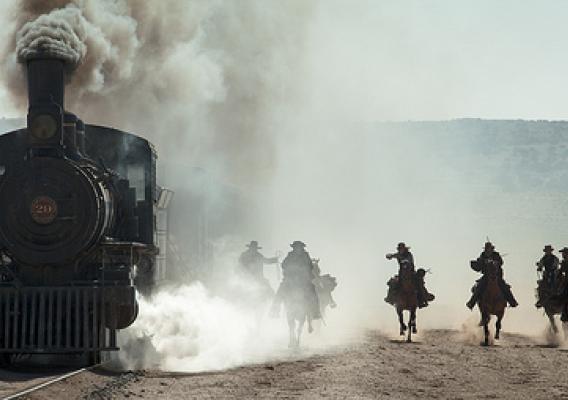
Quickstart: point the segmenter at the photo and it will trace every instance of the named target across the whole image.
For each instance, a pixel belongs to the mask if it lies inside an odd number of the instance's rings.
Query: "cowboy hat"
[[[565,247],[560,250],[561,253],[565,253],[568,252],[568,247]]]
[[[550,245],[546,245],[543,250],[543,252],[550,251],[554,251],[553,247]]]
[[[289,245],[293,248],[302,247],[302,248],[306,247],[306,244],[301,241],[295,241]]]
[[[253,241],[255,240],[251,241],[248,245],[247,243],[246,247],[251,248],[257,249],[261,249],[263,248],[258,245],[258,241]]]
[[[490,249],[495,249],[495,247],[492,243],[488,241],[488,242],[485,243],[484,248],[485,249],[492,248]]]
[[[407,250],[411,248],[404,243],[405,242],[400,242],[399,244],[398,242],[397,249],[407,249]]]

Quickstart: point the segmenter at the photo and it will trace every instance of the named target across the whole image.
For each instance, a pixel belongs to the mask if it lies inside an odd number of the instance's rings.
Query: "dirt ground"
[[[481,347],[477,338],[456,331],[444,330],[431,330],[418,337],[416,343],[408,344],[376,332],[370,332],[362,342],[303,359],[300,354],[291,355],[289,360],[242,367],[224,371],[194,374],[186,374],[146,371],[117,376],[100,374],[83,375],[44,390],[41,394],[27,397],[33,399],[89,398],[94,399],[210,399],[237,398],[316,399],[320,398],[341,399],[513,399],[568,399],[568,350],[540,344],[538,340],[521,335],[505,334],[499,343],[491,347]]]

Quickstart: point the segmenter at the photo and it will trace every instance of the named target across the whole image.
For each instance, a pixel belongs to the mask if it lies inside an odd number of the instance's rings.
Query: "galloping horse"
[[[555,317],[557,315],[562,315],[562,324],[564,332],[566,338],[568,338],[568,320],[564,320],[568,318],[568,312],[567,308],[568,304],[568,299],[566,299],[556,295],[558,287],[548,288],[540,285],[544,285],[543,279],[539,279],[539,285],[538,292],[540,300],[545,312],[549,319],[551,331],[556,335],[559,331]],[[561,281],[559,286],[562,287],[565,283]]]
[[[396,310],[399,318],[400,328],[400,335],[403,336],[407,331],[407,342],[412,342],[412,333],[417,333],[416,322],[416,310],[418,306],[417,290],[416,285],[415,274],[412,269],[401,269],[399,273],[399,288],[397,292],[395,304]],[[410,315],[408,326],[404,323],[403,311],[409,311]]]
[[[308,330],[311,334],[313,330],[311,323],[311,319],[308,312],[309,308],[306,296],[306,289],[299,285],[290,285],[284,297],[284,305],[286,312],[289,329],[289,348],[299,348],[301,335],[306,321],[308,322]]]
[[[489,262],[487,266],[485,273],[487,281],[487,285],[478,302],[479,309],[481,314],[480,326],[483,326],[485,336],[484,343],[485,347],[489,345],[489,324],[492,314],[497,317],[496,325],[495,339],[500,339],[501,322],[504,315],[507,302],[499,286],[499,268],[496,264]]]

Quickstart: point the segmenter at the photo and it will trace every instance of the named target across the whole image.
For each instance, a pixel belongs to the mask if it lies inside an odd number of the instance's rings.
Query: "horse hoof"
[[[409,337],[406,341],[407,343],[411,343],[412,341]]]
[[[418,332],[416,327],[413,327],[412,329],[412,333],[417,334]]]
[[[500,337],[497,333],[495,336],[495,340],[499,340],[500,338]]]

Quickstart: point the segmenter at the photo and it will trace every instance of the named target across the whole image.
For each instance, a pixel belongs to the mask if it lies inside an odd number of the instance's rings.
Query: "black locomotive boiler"
[[[150,142],[136,135],[102,126],[86,125],[73,114],[64,110],[66,64],[57,58],[41,56],[27,61],[29,109],[26,128],[0,135],[0,358],[6,360],[17,354],[50,353],[81,353],[99,356],[102,351],[117,350],[116,331],[128,327],[137,317],[136,291],[147,292],[165,275],[165,255],[167,235],[167,209],[172,193],[156,185],[156,153]]]

